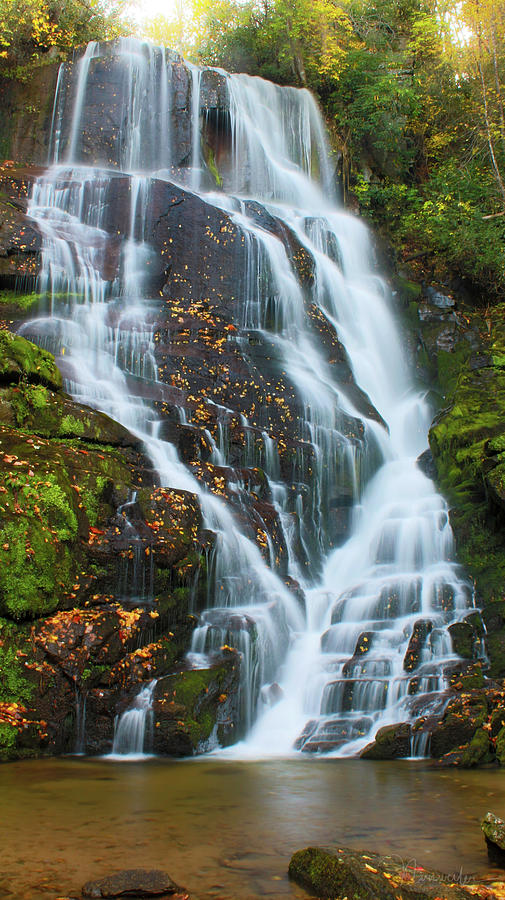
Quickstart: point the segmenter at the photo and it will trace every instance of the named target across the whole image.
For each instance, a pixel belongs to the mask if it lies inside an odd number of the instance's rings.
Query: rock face
[[[438,478],[452,505],[451,522],[456,537],[459,559],[469,570],[475,581],[476,593],[475,604],[482,609],[491,677],[503,677],[505,673],[505,622],[501,609],[505,568],[505,547],[503,536],[505,508],[502,488],[505,427],[501,411],[505,394],[503,362],[505,349],[505,332],[503,326],[503,307],[499,305],[486,310],[485,315],[447,297],[441,301],[437,292],[428,292],[409,302],[410,323],[415,329],[419,362],[438,395],[440,408],[430,433],[430,443]],[[467,658],[474,655],[476,634],[459,625],[452,630],[453,642],[459,654]]]
[[[318,896],[334,900],[343,897],[358,897],[362,900],[396,900],[400,896],[406,900],[466,900],[471,897],[479,897],[477,893],[453,883],[451,877],[420,867],[412,867],[390,857],[381,857],[376,854],[341,848],[332,853],[316,848],[309,848],[295,852],[289,866],[289,877]]]

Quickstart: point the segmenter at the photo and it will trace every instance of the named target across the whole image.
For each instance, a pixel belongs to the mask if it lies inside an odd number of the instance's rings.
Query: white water
[[[116,719],[112,753],[109,758],[119,757],[138,758],[147,755],[146,740],[146,733],[152,725],[152,702],[154,690],[157,682],[153,680],[140,691],[131,707]]]
[[[248,252],[247,284],[237,324],[272,341],[303,406],[299,433],[311,454],[299,460],[295,481],[302,482],[309,457],[314,463],[312,476],[294,499],[281,480],[276,435],[264,431],[261,465],[269,478],[273,499],[284,529],[289,575],[301,582],[306,594],[306,611],[241,530],[223,501],[211,495],[180,462],[173,447],[157,438],[156,413],[129,389],[128,376],[154,381],[157,377],[153,339],[154,312],[145,296],[143,274],[152,252],[147,241],[150,173],[166,169],[170,158],[171,66],[164,51],[129,39],[119,43],[117,62],[126,85],[125,125],[120,137],[120,168],[131,176],[129,222],[123,225],[120,278],[106,278],[106,231],[107,191],[115,174],[80,162],[80,124],[86,100],[87,74],[98,50],[91,46],[79,67],[64,165],[59,165],[62,121],[68,112],[58,96],[53,117],[55,164],[37,181],[29,208],[44,236],[41,288],[50,294],[52,315],[27,324],[24,333],[59,355],[69,389],[78,400],[103,410],[143,437],[163,484],[198,493],[206,526],[218,535],[212,564],[214,596],[196,631],[192,651],[200,656],[228,642],[242,652],[242,713],[249,737],[231,753],[256,756],[290,753],[306,726],[307,747],[350,755],[368,741],[382,723],[409,720],[414,699],[423,713],[436,706],[445,683],[444,669],[456,661],[446,627],[465,614],[472,601],[469,587],[452,561],[452,540],[445,502],[415,463],[427,444],[430,409],[411,381],[385,285],[373,270],[368,235],[361,222],[334,207],[328,157],[320,115],[310,94],[242,76],[226,76],[230,101],[231,152],[221,174],[228,193],[201,194],[207,202],[227,211],[243,235]],[[369,419],[359,434],[351,427],[361,416],[345,384],[337,383],[309,326],[303,292],[283,243],[250,217],[246,197],[258,199],[270,213],[284,222],[313,259],[315,275],[309,301],[333,324],[347,352],[357,384],[367,393],[390,430]],[[332,551],[331,497],[344,484],[353,510],[349,540]],[[195,192],[201,183],[199,136],[200,74],[193,69],[189,77],[193,87],[190,184]],[[405,671],[404,659],[416,621],[430,621],[417,669]],[[212,452],[216,464],[227,464],[228,444],[224,425]],[[242,465],[260,465],[247,440]],[[136,721],[148,714],[149,703],[131,711]]]

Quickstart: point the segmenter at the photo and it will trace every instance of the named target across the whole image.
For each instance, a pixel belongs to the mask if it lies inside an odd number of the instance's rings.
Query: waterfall
[[[146,733],[151,725],[152,713],[152,702],[154,690],[157,682],[153,680],[139,692],[132,705],[116,719],[112,751],[112,756],[127,757],[140,757],[148,750],[145,746],[146,740]]]
[[[408,370],[387,287],[374,268],[367,230],[359,221],[336,207],[324,130],[318,108],[308,91],[275,86],[256,78],[186,67],[164,50],[127,38],[111,45],[91,44],[79,63],[59,78],[51,142],[54,162],[35,184],[28,209],[43,235],[40,287],[50,298],[50,314],[24,324],[23,334],[56,353],[68,389],[77,400],[106,412],[141,437],[163,484],[197,493],[206,527],[216,535],[209,567],[209,607],[201,612],[189,658],[201,660],[227,643],[241,651],[241,711],[248,738],[235,752],[258,756],[302,750],[352,755],[368,742],[382,724],[410,720],[440,708],[448,676],[457,663],[446,627],[465,616],[473,602],[470,587],[455,562],[446,503],[415,462],[426,446],[431,413]],[[216,403],[217,428],[204,430],[214,465],[229,471],[233,505],[214,495],[178,457],[175,447],[160,438],[160,412],[135,385],[154,385],[159,378],[154,333],[160,305],[147,276],[155,267],[152,214],[154,185],[161,180],[187,186],[237,234],[242,263],[237,293],[233,298],[235,344],[252,367],[255,346],[266,347],[293,406],[289,408],[265,376],[265,408],[236,412]],[[87,97],[104,61],[115,66],[113,102],[120,125],[99,144],[91,139]],[[279,526],[278,552],[257,504],[254,514],[260,545],[240,523],[252,494],[242,471],[262,469],[270,504]],[[210,127],[205,78],[224,86],[223,108],[214,113],[222,191],[212,190],[202,156],[202,128]],[[153,690],[146,687],[118,725],[114,746],[142,751],[141,738]],[[181,398],[180,424],[191,422],[191,405]],[[152,602],[151,584],[139,590],[141,602]],[[280,433],[269,413],[270,405],[288,431]],[[231,451],[231,422],[243,441]],[[187,86],[184,115],[179,108],[182,78]]]

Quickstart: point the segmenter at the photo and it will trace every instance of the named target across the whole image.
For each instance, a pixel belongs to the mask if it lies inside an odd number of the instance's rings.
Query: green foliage
[[[216,4],[194,0],[193,7],[199,24],[197,46],[183,48],[193,57],[206,62],[218,63],[233,71],[243,71],[261,75],[281,83],[293,83],[317,88],[326,79],[337,79],[346,64],[347,45],[353,40],[353,31],[346,2],[331,0],[277,0],[260,4],[252,0],[241,3],[225,0]]]
[[[495,183],[488,170],[473,162],[462,168],[455,159],[449,159],[438,167],[423,186],[423,199],[419,198],[413,208],[406,208],[401,223],[402,233],[417,244],[422,245],[434,255],[443,258],[450,270],[455,271],[484,292],[489,291],[498,296],[505,287],[505,218],[485,219],[482,214],[489,211]]]
[[[192,0],[199,24],[192,57],[237,71],[245,71],[284,83],[305,84],[318,94],[340,153],[344,192],[353,191],[363,212],[388,240],[400,258],[422,256],[420,275],[428,279],[463,278],[478,296],[487,293],[497,300],[505,286],[505,190],[504,186],[505,152],[504,98],[505,48],[503,12],[488,0],[479,5],[446,0],[443,9],[429,0],[321,0],[317,3],[271,0],[264,2],[225,0],[213,5],[206,0]],[[463,43],[455,25],[464,20],[468,32]]]
[[[81,46],[92,40],[109,39],[125,32],[127,26],[122,17],[126,4],[125,0],[113,3],[108,0],[29,0],[0,0],[0,61],[2,65],[2,74],[23,79],[29,72],[32,63],[45,57],[52,59],[66,56],[73,48]]]

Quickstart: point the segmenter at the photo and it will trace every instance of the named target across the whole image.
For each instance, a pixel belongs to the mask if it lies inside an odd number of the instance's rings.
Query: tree
[[[450,50],[458,77],[471,86],[474,105],[474,115],[482,143],[486,146],[498,191],[503,212],[505,213],[505,120],[504,116],[505,72],[505,5],[495,0],[444,0],[443,13],[452,30],[452,45]]]
[[[90,40],[107,39],[126,32],[127,26],[122,17],[126,6],[126,0],[115,2],[110,0],[39,0],[0,0],[0,57],[3,61],[3,73],[43,57],[52,49],[63,56],[75,47],[85,44]]]

